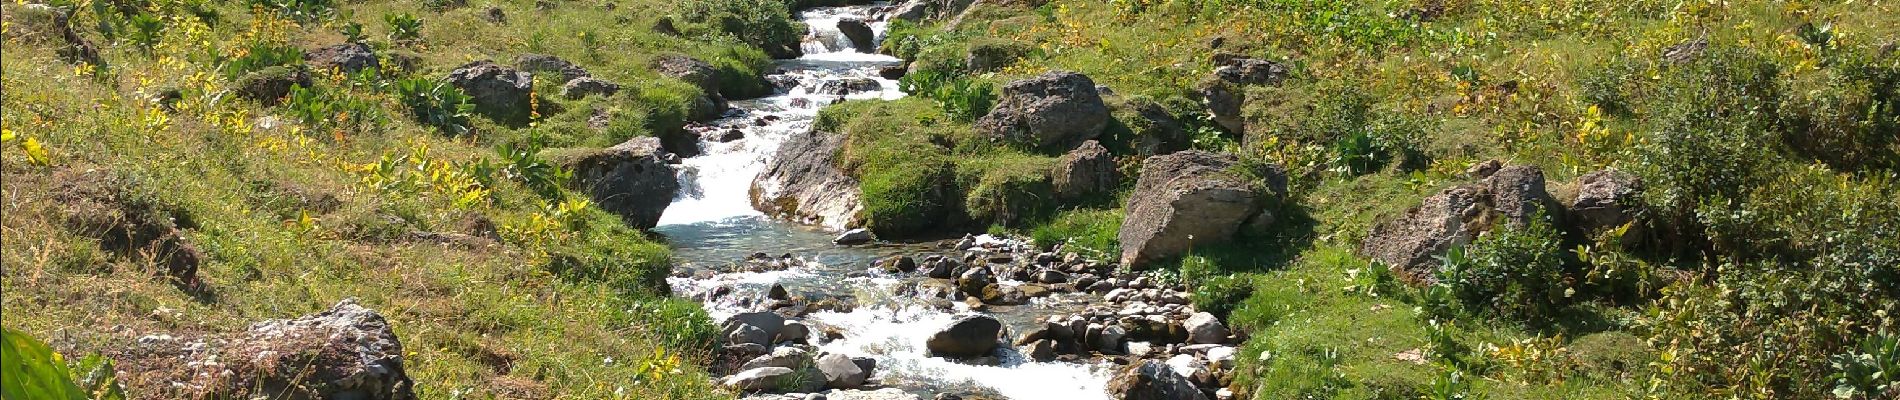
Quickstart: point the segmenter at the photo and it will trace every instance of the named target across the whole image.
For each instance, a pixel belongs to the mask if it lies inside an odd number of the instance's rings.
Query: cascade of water
[[[770,272],[739,272],[670,278],[677,294],[696,297],[720,287],[734,292],[704,304],[715,319],[750,310],[751,301],[775,283],[807,295],[856,298],[859,306],[850,312],[822,312],[809,315],[810,320],[841,328],[846,337],[823,344],[820,350],[878,359],[875,378],[884,384],[923,394],[981,388],[1012,398],[1105,399],[1106,365],[1027,361],[1011,350],[1004,352],[1003,364],[995,366],[966,365],[925,356],[924,341],[929,335],[956,318],[957,314],[918,304],[917,299],[891,294],[906,278],[866,274],[864,266],[880,255],[871,249],[831,246],[828,232],[770,220],[752,208],[748,195],[750,185],[786,138],[809,129],[819,109],[839,99],[895,99],[904,96],[895,81],[878,76],[879,68],[903,63],[894,57],[857,52],[836,26],[844,17],[866,21],[876,35],[882,37],[886,24],[871,16],[875,6],[821,7],[803,11],[797,16],[811,28],[801,59],[781,60],[774,82],[796,81],[796,86],[769,97],[731,102],[739,113],[714,123],[719,131],[739,129],[745,136],[725,143],[703,142],[703,154],[684,160],[679,176],[686,191],[666,210],[656,230],[669,238],[682,269],[735,263],[755,252],[790,253],[811,261],[793,270]],[[818,93],[827,81],[873,79],[880,85],[877,90],[838,94]],[[1047,313],[1051,305],[992,315],[1013,327],[1025,328],[1034,324],[1032,312]]]

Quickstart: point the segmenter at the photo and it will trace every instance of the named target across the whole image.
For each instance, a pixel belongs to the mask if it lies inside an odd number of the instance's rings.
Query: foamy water
[[[853,297],[859,306],[849,312],[816,312],[807,319],[839,328],[845,337],[822,345],[822,351],[877,359],[874,378],[884,386],[901,388],[928,397],[935,393],[993,392],[1014,399],[1105,399],[1108,365],[1029,361],[1011,349],[1001,350],[1002,364],[993,366],[968,365],[926,356],[925,340],[970,310],[957,302],[950,313],[923,305],[922,299],[893,295],[897,286],[914,282],[916,277],[893,277],[867,272],[870,261],[881,255],[870,249],[832,246],[828,241],[830,233],[769,220],[751,206],[748,196],[750,185],[789,135],[807,131],[819,109],[837,100],[837,96],[812,94],[826,81],[861,78],[876,79],[880,90],[848,94],[846,100],[903,98],[896,81],[878,77],[878,68],[903,64],[891,56],[856,52],[835,26],[841,17],[866,20],[880,40],[887,25],[867,15],[875,6],[816,8],[799,12],[799,18],[811,27],[801,59],[780,61],[781,76],[800,82],[791,90],[764,98],[732,102],[742,114],[713,123],[723,129],[738,127],[746,137],[727,143],[702,142],[702,155],[683,160],[678,177],[687,189],[664,213],[656,230],[671,240],[682,269],[732,264],[755,251],[773,254],[792,252],[808,263],[785,271],[723,273],[704,279],[675,277],[668,280],[679,295],[696,295],[724,286],[732,289],[732,294],[704,304],[715,320],[750,310],[745,299],[759,298],[770,285],[780,284],[801,295]],[[1024,327],[1052,299],[1036,299],[1038,305],[1017,307],[1007,315],[997,315],[1007,326]],[[778,120],[760,127],[754,121],[773,115]]]

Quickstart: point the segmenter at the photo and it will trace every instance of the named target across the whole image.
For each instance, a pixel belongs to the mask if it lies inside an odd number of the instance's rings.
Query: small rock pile
[[[820,352],[814,345],[813,328],[804,321],[791,319],[773,311],[757,311],[733,315],[722,324],[723,347],[714,366],[715,372],[726,371],[732,373],[718,380],[720,385],[737,391],[776,393],[807,393],[828,389],[855,389],[868,385],[876,364],[875,359]],[[789,298],[781,288],[775,288],[773,296]]]

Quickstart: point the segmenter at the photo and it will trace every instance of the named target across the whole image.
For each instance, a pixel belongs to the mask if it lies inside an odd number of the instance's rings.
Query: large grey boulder
[[[876,50],[877,45],[874,32],[864,21],[853,18],[842,18],[837,23],[837,28],[846,38],[850,40],[854,48],[861,53],[870,53]]]
[[[1108,384],[1108,390],[1111,399],[1122,400],[1207,400],[1206,396],[1191,383],[1182,373],[1178,373],[1166,363],[1154,360],[1143,360],[1125,368],[1112,377]]]
[[[973,315],[960,318],[927,339],[926,346],[931,356],[954,358],[973,358],[987,355],[997,347],[1002,328],[1001,322],[991,317],[982,315]]]
[[[749,193],[752,205],[757,209],[772,217],[801,223],[819,225],[837,229],[858,225],[857,216],[863,207],[857,181],[837,168],[837,157],[844,144],[844,135],[815,131],[792,134],[752,183]]]
[[[722,324],[723,331],[730,332],[748,326],[755,327],[761,330],[767,339],[778,337],[787,322],[785,318],[775,313],[764,311],[737,314],[730,317]]]
[[[1500,168],[1483,181],[1492,199],[1492,205],[1506,221],[1521,226],[1527,224],[1540,213],[1546,213],[1545,217],[1555,217],[1547,213],[1557,204],[1547,191],[1544,176],[1540,168],[1532,165],[1511,165]]]
[[[1052,171],[1052,181],[1057,197],[1064,200],[1075,200],[1102,193],[1112,192],[1119,184],[1120,176],[1113,156],[1097,141],[1089,140],[1061,157]]]
[[[621,217],[628,225],[640,229],[650,229],[656,225],[661,215],[677,194],[680,188],[675,172],[665,160],[666,153],[656,138],[636,138],[606,149],[561,152],[551,157],[553,162],[573,172],[573,183],[598,206]]]
[[[1447,189],[1425,199],[1421,203],[1394,219],[1374,226],[1360,248],[1361,253],[1388,266],[1396,273],[1415,282],[1434,282],[1433,272],[1437,264],[1435,257],[1455,246],[1460,246],[1470,242],[1488,225],[1488,199],[1483,189],[1471,184]]]
[[[1213,314],[1205,312],[1199,312],[1190,316],[1184,324],[1189,334],[1189,342],[1196,344],[1220,344],[1225,343],[1230,332]]]
[[[1265,85],[1270,86],[1277,85],[1284,81],[1290,70],[1285,65],[1269,61],[1246,58],[1236,58],[1227,61],[1201,82],[1199,92],[1214,121],[1231,132],[1241,133],[1245,131],[1244,121],[1241,114],[1242,107],[1246,101],[1245,90],[1247,86]]]
[[[792,369],[799,369],[811,364],[813,360],[809,352],[796,346],[782,346],[773,349],[769,354],[761,355],[749,360],[740,366],[738,370],[748,370],[767,367],[780,367]]]
[[[1110,112],[1097,91],[1095,83],[1085,75],[1064,71],[1052,71],[1033,77],[1012,82],[1004,86],[999,104],[975,123],[979,133],[1008,142],[1040,148],[1051,148],[1076,145],[1100,135],[1110,121]]]
[[[1644,209],[1641,199],[1645,186],[1639,177],[1623,171],[1612,169],[1606,169],[1584,175],[1577,180],[1577,195],[1566,204],[1570,221],[1583,232],[1596,232],[1621,226],[1635,220]]]
[[[318,48],[306,53],[305,60],[312,70],[322,72],[329,72],[334,71],[348,74],[352,74],[364,70],[375,70],[380,67],[380,63],[372,48],[365,43],[345,43]]]
[[[826,387],[840,389],[852,389],[862,386],[872,372],[862,368],[849,357],[842,354],[833,353],[824,355],[818,358],[815,365],[818,370],[822,372],[826,381]]]
[[[451,71],[447,79],[449,83],[459,88],[471,97],[477,111],[499,121],[516,122],[524,120],[528,114],[533,81],[529,73],[502,66],[489,60],[480,60],[465,64]]]
[[[257,369],[253,377],[257,392],[294,398],[414,399],[413,382],[404,371],[402,346],[386,320],[378,313],[360,305],[353,299],[345,299],[326,311],[294,319],[265,321],[253,324],[244,337],[236,341],[234,356],[242,355],[238,362],[250,361]]]
[[[1276,169],[1257,171],[1268,183],[1260,184],[1236,171],[1239,160],[1233,155],[1191,150],[1150,158],[1145,162],[1134,192],[1127,203],[1125,219],[1118,236],[1122,247],[1121,264],[1133,268],[1141,268],[1152,262],[1182,254],[1196,244],[1222,243],[1231,240],[1243,225],[1254,219],[1272,217],[1262,214],[1261,201],[1284,190],[1284,175]]]

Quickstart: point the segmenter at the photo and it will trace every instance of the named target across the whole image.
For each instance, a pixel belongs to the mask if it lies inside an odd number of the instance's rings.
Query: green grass
[[[69,65],[57,55],[46,25],[33,23],[25,5],[6,3],[5,100],[4,219],[0,219],[6,325],[46,339],[68,355],[112,351],[145,334],[191,335],[241,331],[256,320],[302,316],[353,296],[388,318],[406,348],[405,367],[423,398],[545,396],[569,398],[727,398],[700,369],[716,331],[696,303],[668,297],[663,279],[671,268],[669,249],[563,189],[541,187],[542,173],[516,169],[496,148],[599,147],[679,129],[698,88],[651,72],[650,59],[664,53],[685,53],[710,61],[727,73],[728,95],[758,94],[757,74],[768,66],[761,51],[720,34],[674,37],[645,30],[659,17],[679,12],[677,3],[624,1],[611,10],[592,3],[563,3],[551,10],[536,10],[532,2],[509,1],[435,9],[419,3],[375,2],[342,4],[340,11],[291,20],[234,3],[204,3],[218,18],[201,20],[189,7],[157,3],[145,11],[165,17],[151,49],[113,43],[91,28],[100,16],[87,9],[74,21],[99,49],[106,65]],[[394,86],[404,79],[436,80],[463,62],[487,58],[509,65],[523,51],[559,55],[628,87],[619,96],[568,101],[556,96],[559,82],[537,81],[537,117],[520,126],[472,117],[466,135],[419,123]],[[204,289],[191,291],[153,274],[153,260],[101,249],[98,238],[64,222],[68,213],[55,197],[64,179],[87,172],[122,177],[116,190],[141,195],[191,221],[182,235],[205,253],[197,274]],[[356,78],[316,74],[310,99],[273,108],[230,95],[233,63],[206,54],[237,54],[238,49],[311,48],[338,43],[352,21],[384,58],[385,69]],[[407,239],[410,232],[480,233],[465,228],[472,219],[492,220],[497,246],[466,249]],[[418,39],[391,43],[384,15],[413,15],[421,21]],[[162,397],[167,384],[127,378],[134,396]],[[171,113],[146,99],[172,88],[180,94]],[[510,17],[506,25],[487,22],[479,13],[492,3]],[[389,56],[419,55],[413,69],[398,68]],[[247,70],[283,63],[259,57],[236,69]],[[609,118],[601,130],[585,125],[596,109]]]

